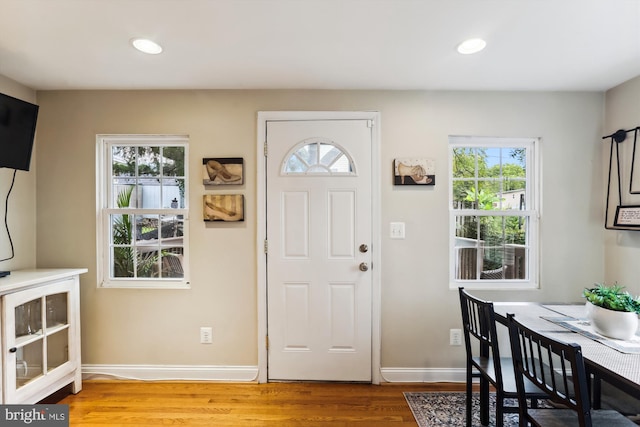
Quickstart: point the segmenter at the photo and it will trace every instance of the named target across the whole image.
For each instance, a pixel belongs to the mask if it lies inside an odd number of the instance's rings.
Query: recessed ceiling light
[[[476,53],[482,50],[486,47],[486,42],[482,39],[478,38],[469,39],[464,41],[457,46],[457,51],[462,54],[471,54]]]
[[[163,49],[160,45],[156,43],[151,40],[142,38],[136,38],[131,40],[132,45],[138,50],[145,53],[150,54],[157,54],[161,53]]]

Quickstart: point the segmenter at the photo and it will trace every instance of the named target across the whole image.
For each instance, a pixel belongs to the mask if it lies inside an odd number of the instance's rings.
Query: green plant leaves
[[[640,314],[640,297],[634,297],[626,291],[625,291],[623,286],[621,286],[616,283],[612,285],[608,285],[604,284],[596,284],[596,286],[592,288],[588,288],[583,291],[583,296],[594,305],[615,311],[630,312],[634,312]]]

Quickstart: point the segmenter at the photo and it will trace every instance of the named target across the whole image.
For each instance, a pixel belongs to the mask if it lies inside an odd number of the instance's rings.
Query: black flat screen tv
[[[29,171],[31,156],[32,152],[39,106],[4,94],[0,94],[0,167]]]

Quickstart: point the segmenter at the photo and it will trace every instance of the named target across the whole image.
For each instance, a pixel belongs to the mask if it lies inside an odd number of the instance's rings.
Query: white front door
[[[372,124],[370,120],[354,119],[350,120],[315,120],[269,121],[266,125],[267,144],[266,177],[266,235],[268,244],[267,269],[268,380],[281,380],[372,381],[372,338],[371,220],[372,208],[371,202]]]

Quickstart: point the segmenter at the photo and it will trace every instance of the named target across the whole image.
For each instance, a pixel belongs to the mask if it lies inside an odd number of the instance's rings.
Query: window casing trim
[[[189,258],[189,204],[188,188],[189,172],[188,135],[173,135],[151,134],[140,135],[126,134],[97,134],[96,142],[96,246],[97,286],[101,288],[163,289],[190,289]],[[182,265],[184,273],[182,278],[139,278],[133,279],[129,277],[117,278],[111,278],[109,274],[111,260],[108,252],[109,240],[107,233],[109,229],[110,214],[162,214],[182,215],[183,223],[183,242],[182,246],[184,261]],[[112,146],[141,146],[141,145],[164,146],[184,146],[184,177],[185,183],[184,208],[158,209],[115,208],[109,206],[112,188],[110,184],[113,180],[109,153]]]
[[[448,148],[448,184],[449,218],[449,286],[451,290],[463,286],[468,289],[507,290],[539,289],[539,235],[540,206],[541,194],[540,181],[541,159],[541,138],[484,137],[462,136],[450,136]],[[526,187],[533,190],[525,192],[525,205],[529,209],[518,211],[518,215],[527,217],[529,226],[526,236],[526,245],[529,249],[528,260],[528,279],[503,279],[499,280],[479,279],[460,280],[456,278],[456,257],[455,244],[456,226],[455,217],[460,216],[514,216],[513,212],[495,210],[453,209],[453,155],[454,149],[463,147],[470,148],[524,148],[526,152]]]

